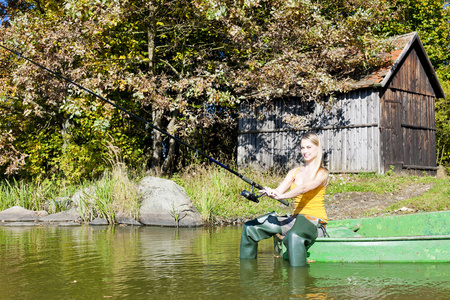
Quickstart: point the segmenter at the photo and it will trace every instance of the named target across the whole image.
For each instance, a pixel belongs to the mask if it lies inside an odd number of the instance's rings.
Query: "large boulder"
[[[48,213],[44,211],[31,211],[19,206],[15,206],[4,210],[0,212],[0,221],[3,222],[37,222],[41,216],[42,217],[48,215]]]
[[[190,227],[201,226],[203,223],[201,216],[183,188],[172,181],[160,178],[147,176],[138,184],[138,190],[142,200],[141,204],[139,221],[143,224],[147,225],[170,226]]]
[[[56,197],[58,198],[48,200],[45,202],[43,207],[45,211],[46,211],[51,214],[52,213],[54,213],[59,210],[67,210],[71,208],[72,206],[72,201],[70,197]]]
[[[76,208],[71,208],[71,209],[57,213],[46,216],[39,219],[40,222],[75,222],[80,223],[81,221],[81,215],[74,209]]]
[[[84,215],[83,214],[91,209],[91,207],[95,205],[96,187],[92,186],[77,190],[73,195],[71,198],[71,203],[76,210],[80,215]]]
[[[142,224],[134,218],[128,214],[122,212],[118,212],[115,216],[116,217],[116,221],[118,224],[127,225],[133,225],[140,226],[144,224]]]

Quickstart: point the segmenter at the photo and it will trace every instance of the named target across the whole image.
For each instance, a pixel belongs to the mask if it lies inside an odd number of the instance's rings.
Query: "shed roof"
[[[435,91],[437,98],[445,98],[445,95],[432,65],[417,32],[412,32],[410,33],[393,37],[392,42],[394,49],[389,53],[384,53],[379,55],[387,58],[385,59],[392,62],[392,63],[360,78],[357,83],[357,88],[374,87],[376,86],[385,87],[395,72],[401,65],[406,56],[410,53],[410,50],[413,46],[417,52],[424,58],[423,63],[423,67],[427,72],[429,80]]]

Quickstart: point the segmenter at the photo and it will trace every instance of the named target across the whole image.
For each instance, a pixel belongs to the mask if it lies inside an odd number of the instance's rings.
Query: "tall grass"
[[[291,209],[268,197],[259,198],[260,202],[258,203],[251,202],[240,195],[243,190],[249,190],[250,186],[235,175],[227,171],[216,166],[196,166],[188,169],[173,178],[176,182],[185,188],[188,195],[194,203],[205,221],[213,222],[225,219],[234,219],[251,218],[264,213],[275,211],[281,213],[285,213]],[[239,170],[243,175],[262,185],[268,185],[274,188],[283,177],[279,174],[263,173],[249,170]],[[258,194],[258,191],[254,191]]]
[[[292,205],[287,207],[272,199],[265,197],[259,198],[259,203],[250,202],[240,195],[241,191],[250,189],[249,185],[231,173],[214,166],[197,166],[189,169],[173,178],[179,184],[183,186],[205,220],[211,222],[223,220],[242,219],[252,218],[273,211],[280,213],[292,213]],[[431,183],[435,186],[421,196],[404,200],[391,207],[385,208],[386,213],[399,207],[406,206],[424,211],[450,210],[450,178],[440,179],[429,176],[409,176],[390,173],[383,175],[372,173],[364,173],[356,175],[347,174],[343,175],[331,174],[326,194],[353,192],[372,192],[382,195],[388,195],[410,185],[421,183]],[[240,173],[260,184],[275,188],[285,175],[278,172],[260,172],[248,170],[240,170]]]
[[[89,221],[96,217],[102,217],[113,223],[119,213],[138,219],[140,205],[140,201],[137,189],[137,180],[145,175],[143,172],[138,173],[128,170],[120,160],[114,159],[111,163],[111,168],[105,172],[99,180],[87,182],[82,185],[65,186],[55,181],[44,181],[39,183],[18,181],[13,180],[0,182],[0,210],[18,205],[31,210],[41,210],[45,202],[56,197],[72,196],[75,190],[84,189],[81,212],[85,220]],[[287,207],[275,200],[265,197],[259,198],[259,203],[251,202],[240,195],[243,190],[252,190],[248,184],[233,174],[214,165],[195,165],[187,168],[170,179],[184,187],[188,195],[201,214],[204,221],[211,223],[232,220],[241,221],[274,211],[283,214],[292,213],[292,205]],[[384,210],[388,212],[405,206],[422,211],[450,210],[450,178],[440,179],[428,176],[401,176],[393,174],[379,175],[372,173],[366,173],[357,175],[330,175],[327,194],[351,192],[374,192],[382,195],[394,192],[411,184],[424,183],[432,183],[434,187],[419,197],[406,199]],[[264,186],[275,188],[284,177],[285,173],[273,172],[261,172],[249,170],[238,170],[241,174]]]
[[[123,214],[138,219],[140,205],[136,180],[133,176],[133,173],[128,169],[120,158],[120,152],[110,144],[108,147],[110,154],[110,158],[111,168],[105,171],[103,175],[100,179],[86,182],[76,185],[66,185],[60,181],[44,180],[40,182],[33,182],[19,181],[13,180],[0,182],[0,211],[15,206],[20,206],[27,209],[37,211],[43,209],[46,202],[52,202],[53,206],[58,204],[53,200],[59,197],[72,197],[78,190],[81,195],[77,201],[77,208],[82,217],[86,221],[91,221],[93,218],[100,217],[105,219],[114,224],[116,215]],[[68,207],[56,207],[56,211],[51,211],[52,213],[60,211]]]
[[[111,169],[107,169],[99,180],[91,183],[89,188],[85,189],[86,191],[82,197],[82,206],[81,211],[82,217],[85,221],[89,221],[97,217],[104,218],[111,224],[115,223],[116,214],[124,214],[136,219],[138,219],[140,204],[136,181],[129,170],[123,162],[121,158],[119,150],[111,144],[108,145],[110,159]]]
[[[7,180],[0,182],[0,211],[14,206],[20,206],[27,209],[37,211],[42,210],[46,201],[58,197],[67,195],[68,191],[73,190],[73,187],[62,186],[57,182],[50,181],[34,182],[17,181],[14,179],[7,181]]]

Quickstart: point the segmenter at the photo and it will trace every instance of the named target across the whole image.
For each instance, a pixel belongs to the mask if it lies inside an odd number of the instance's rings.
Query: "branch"
[[[181,74],[166,60],[160,60],[163,62],[174,71],[179,78],[181,78]]]

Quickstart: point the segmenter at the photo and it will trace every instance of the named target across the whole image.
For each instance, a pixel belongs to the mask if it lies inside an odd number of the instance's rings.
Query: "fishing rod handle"
[[[281,199],[275,199],[286,206],[289,206],[289,202],[285,201],[287,200]]]
[[[254,182],[248,178],[244,176],[242,176],[241,179],[248,183],[259,190],[263,190],[264,188],[264,187]],[[285,206],[289,206],[289,202],[283,199],[274,199],[276,200],[285,205]]]

